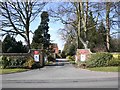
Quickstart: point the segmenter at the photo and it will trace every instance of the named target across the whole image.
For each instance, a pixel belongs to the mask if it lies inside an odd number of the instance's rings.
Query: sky
[[[54,18],[50,18],[49,27],[49,34],[51,35],[51,39],[53,43],[57,43],[58,45],[59,50],[63,50],[64,46],[64,42],[65,43],[61,38],[61,37],[59,33],[59,29],[64,27],[64,26],[60,21],[54,22],[53,23],[54,19],[53,21]],[[31,27],[34,32],[37,28],[39,24],[40,26],[40,16],[36,18],[36,19],[31,26]],[[59,3],[59,2],[54,3],[56,2],[52,3],[51,3],[46,6],[43,10],[43,11],[47,11],[50,7],[55,8],[56,8]],[[110,30],[113,31],[115,30]],[[93,1],[94,1],[95,0],[93,0]],[[117,27],[116,26],[116,28],[117,28]]]
[[[49,25],[49,32],[47,33],[49,33],[51,37],[50,36],[51,43],[57,43],[58,45],[59,50],[63,50],[64,46],[64,42],[65,43],[61,38],[60,34],[59,33],[59,29],[63,27],[62,23],[58,21],[59,22],[50,22]],[[37,29],[40,24],[40,17],[37,17],[34,22],[33,21],[30,27],[30,31],[31,29],[33,33],[36,29]],[[16,40],[17,38],[17,41],[21,41],[20,40],[24,42],[24,39],[20,36],[17,36]],[[33,35],[34,34],[30,33],[30,42],[32,42]],[[24,43],[24,44],[25,44],[26,43]]]
[[[49,17],[50,21],[49,22],[49,32],[47,33],[49,33],[51,37],[50,36],[51,43],[57,43],[59,50],[63,50],[64,46],[64,42],[65,43],[61,38],[59,33],[59,29],[64,27],[64,25],[59,21],[54,22],[54,18]],[[33,32],[37,29],[40,24],[41,20],[41,19],[40,15],[42,14],[38,15],[35,19],[30,25],[30,30]],[[42,11],[46,11],[50,8],[48,7],[54,7],[56,5],[57,7],[58,4],[56,3],[60,3],[58,2],[56,2],[55,5],[52,3],[48,3],[44,8]],[[23,38],[19,35],[18,35],[14,38],[16,38],[16,41],[22,41],[24,45],[26,44],[24,38]],[[33,34],[31,32],[30,34],[30,43],[31,43],[33,38]],[[1,39],[3,41],[5,37],[4,35],[4,37],[0,37],[0,41]],[[0,34],[2,33],[1,31]]]
[[[59,50],[63,50],[64,46],[64,42],[65,43],[61,38],[59,33],[59,29],[64,27],[64,26],[60,21],[56,21],[55,23],[54,18],[49,17],[50,21],[49,22],[49,32],[48,33],[52,36],[50,37],[51,43],[57,43]],[[30,27],[30,31],[31,29],[33,33],[36,29],[37,29],[40,24],[41,20],[40,15],[38,15],[35,20],[31,23]],[[49,4],[47,5],[46,5],[44,9],[41,11],[46,11],[50,8],[48,7],[52,7],[50,6],[55,4]],[[23,41],[24,45],[25,44],[24,39],[20,36],[18,36],[16,37],[17,41],[21,41],[19,40]],[[30,33],[30,42],[32,42],[33,35],[34,34]],[[57,1],[56,4],[54,5],[57,5]]]
[[[65,43],[61,38],[59,33],[59,29],[64,27],[64,26],[60,21],[54,22],[53,23],[54,20],[52,19],[55,19],[50,17],[49,26],[49,34],[51,35],[50,40],[51,38],[52,43],[57,43],[58,45],[59,50],[63,50],[64,46],[64,42]],[[32,22],[30,26],[30,31],[31,29],[33,33],[36,29],[37,29],[40,24],[41,21],[39,20],[41,19],[39,14],[38,17]],[[57,7],[58,3],[57,5],[58,2],[57,2],[53,4],[50,4],[46,5],[44,9],[42,10],[44,11],[46,11],[50,8],[48,7],[52,7],[55,8],[55,4]],[[18,36],[16,39],[18,40],[16,41],[20,41],[20,40],[24,42],[24,39],[22,37]],[[32,42],[33,35],[34,34],[30,33],[30,42]]]
[[[58,45],[59,50],[63,50],[64,44],[64,42],[61,38],[59,33],[59,29],[63,27],[63,25],[60,21],[54,22],[50,20],[49,23],[49,32],[48,32],[50,35],[51,36],[50,39],[52,43],[57,43]],[[30,27],[33,32],[37,29],[40,24],[40,17],[37,17],[34,22],[33,21]],[[31,34],[30,33],[30,38],[31,40],[29,41],[33,41],[32,40],[33,35]]]

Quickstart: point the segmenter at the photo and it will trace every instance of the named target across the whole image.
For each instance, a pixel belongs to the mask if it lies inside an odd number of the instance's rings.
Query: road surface
[[[57,60],[60,61],[53,65],[45,66],[44,68],[32,70],[24,72],[16,73],[12,74],[8,74],[2,75],[2,88],[118,88],[118,73],[116,72],[98,72],[86,70],[84,69],[76,68],[71,64],[65,60],[59,60],[61,59]]]

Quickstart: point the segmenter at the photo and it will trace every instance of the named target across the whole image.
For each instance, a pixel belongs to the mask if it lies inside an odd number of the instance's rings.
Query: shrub
[[[61,58],[60,54],[56,54],[56,58]]]
[[[67,56],[66,59],[68,59],[70,61],[75,61],[74,57],[72,56]]]
[[[118,53],[114,53],[112,54],[114,58],[116,58],[120,60],[120,54]]]
[[[31,69],[34,69],[41,68],[40,62],[34,62],[31,67]]]
[[[31,68],[32,64],[33,66],[34,61],[32,57],[28,56],[21,56],[23,57],[19,56],[21,57],[11,56],[3,56],[1,57],[0,58],[0,62],[1,68]]]
[[[66,59],[72,64],[76,64],[75,61],[75,57],[73,56],[67,56]]]
[[[34,61],[32,57],[28,57],[26,61],[26,62],[22,65],[27,68],[31,68],[34,63]]]
[[[2,67],[0,68],[6,68],[9,63],[8,59],[6,58],[8,57],[3,56],[1,60]]]
[[[112,54],[108,53],[95,53],[97,54],[92,54],[90,58],[89,58],[87,62],[86,62],[88,67],[99,67],[108,66],[108,63],[112,58],[113,57]]]
[[[120,60],[120,53],[118,56],[118,60]]]
[[[114,58],[112,59],[108,62],[109,67],[110,66],[120,66],[120,60],[115,58]]]
[[[49,55],[48,58],[48,62],[53,61],[51,62],[55,62],[56,61],[54,57],[51,55]]]

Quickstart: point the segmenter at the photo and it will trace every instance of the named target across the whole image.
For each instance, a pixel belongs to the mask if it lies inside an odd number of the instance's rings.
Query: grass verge
[[[0,69],[0,74],[8,74],[12,73],[21,72],[28,71],[30,69],[26,69],[16,68],[14,69]]]
[[[120,67],[96,67],[94,68],[87,68],[88,70],[95,71],[110,72],[120,72]]]

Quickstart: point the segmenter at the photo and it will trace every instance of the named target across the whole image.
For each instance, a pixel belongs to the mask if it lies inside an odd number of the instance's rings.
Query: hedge
[[[112,54],[108,53],[95,53],[97,54],[92,54],[90,58],[86,61],[87,67],[98,67],[109,66],[109,62],[112,58],[113,57]]]

